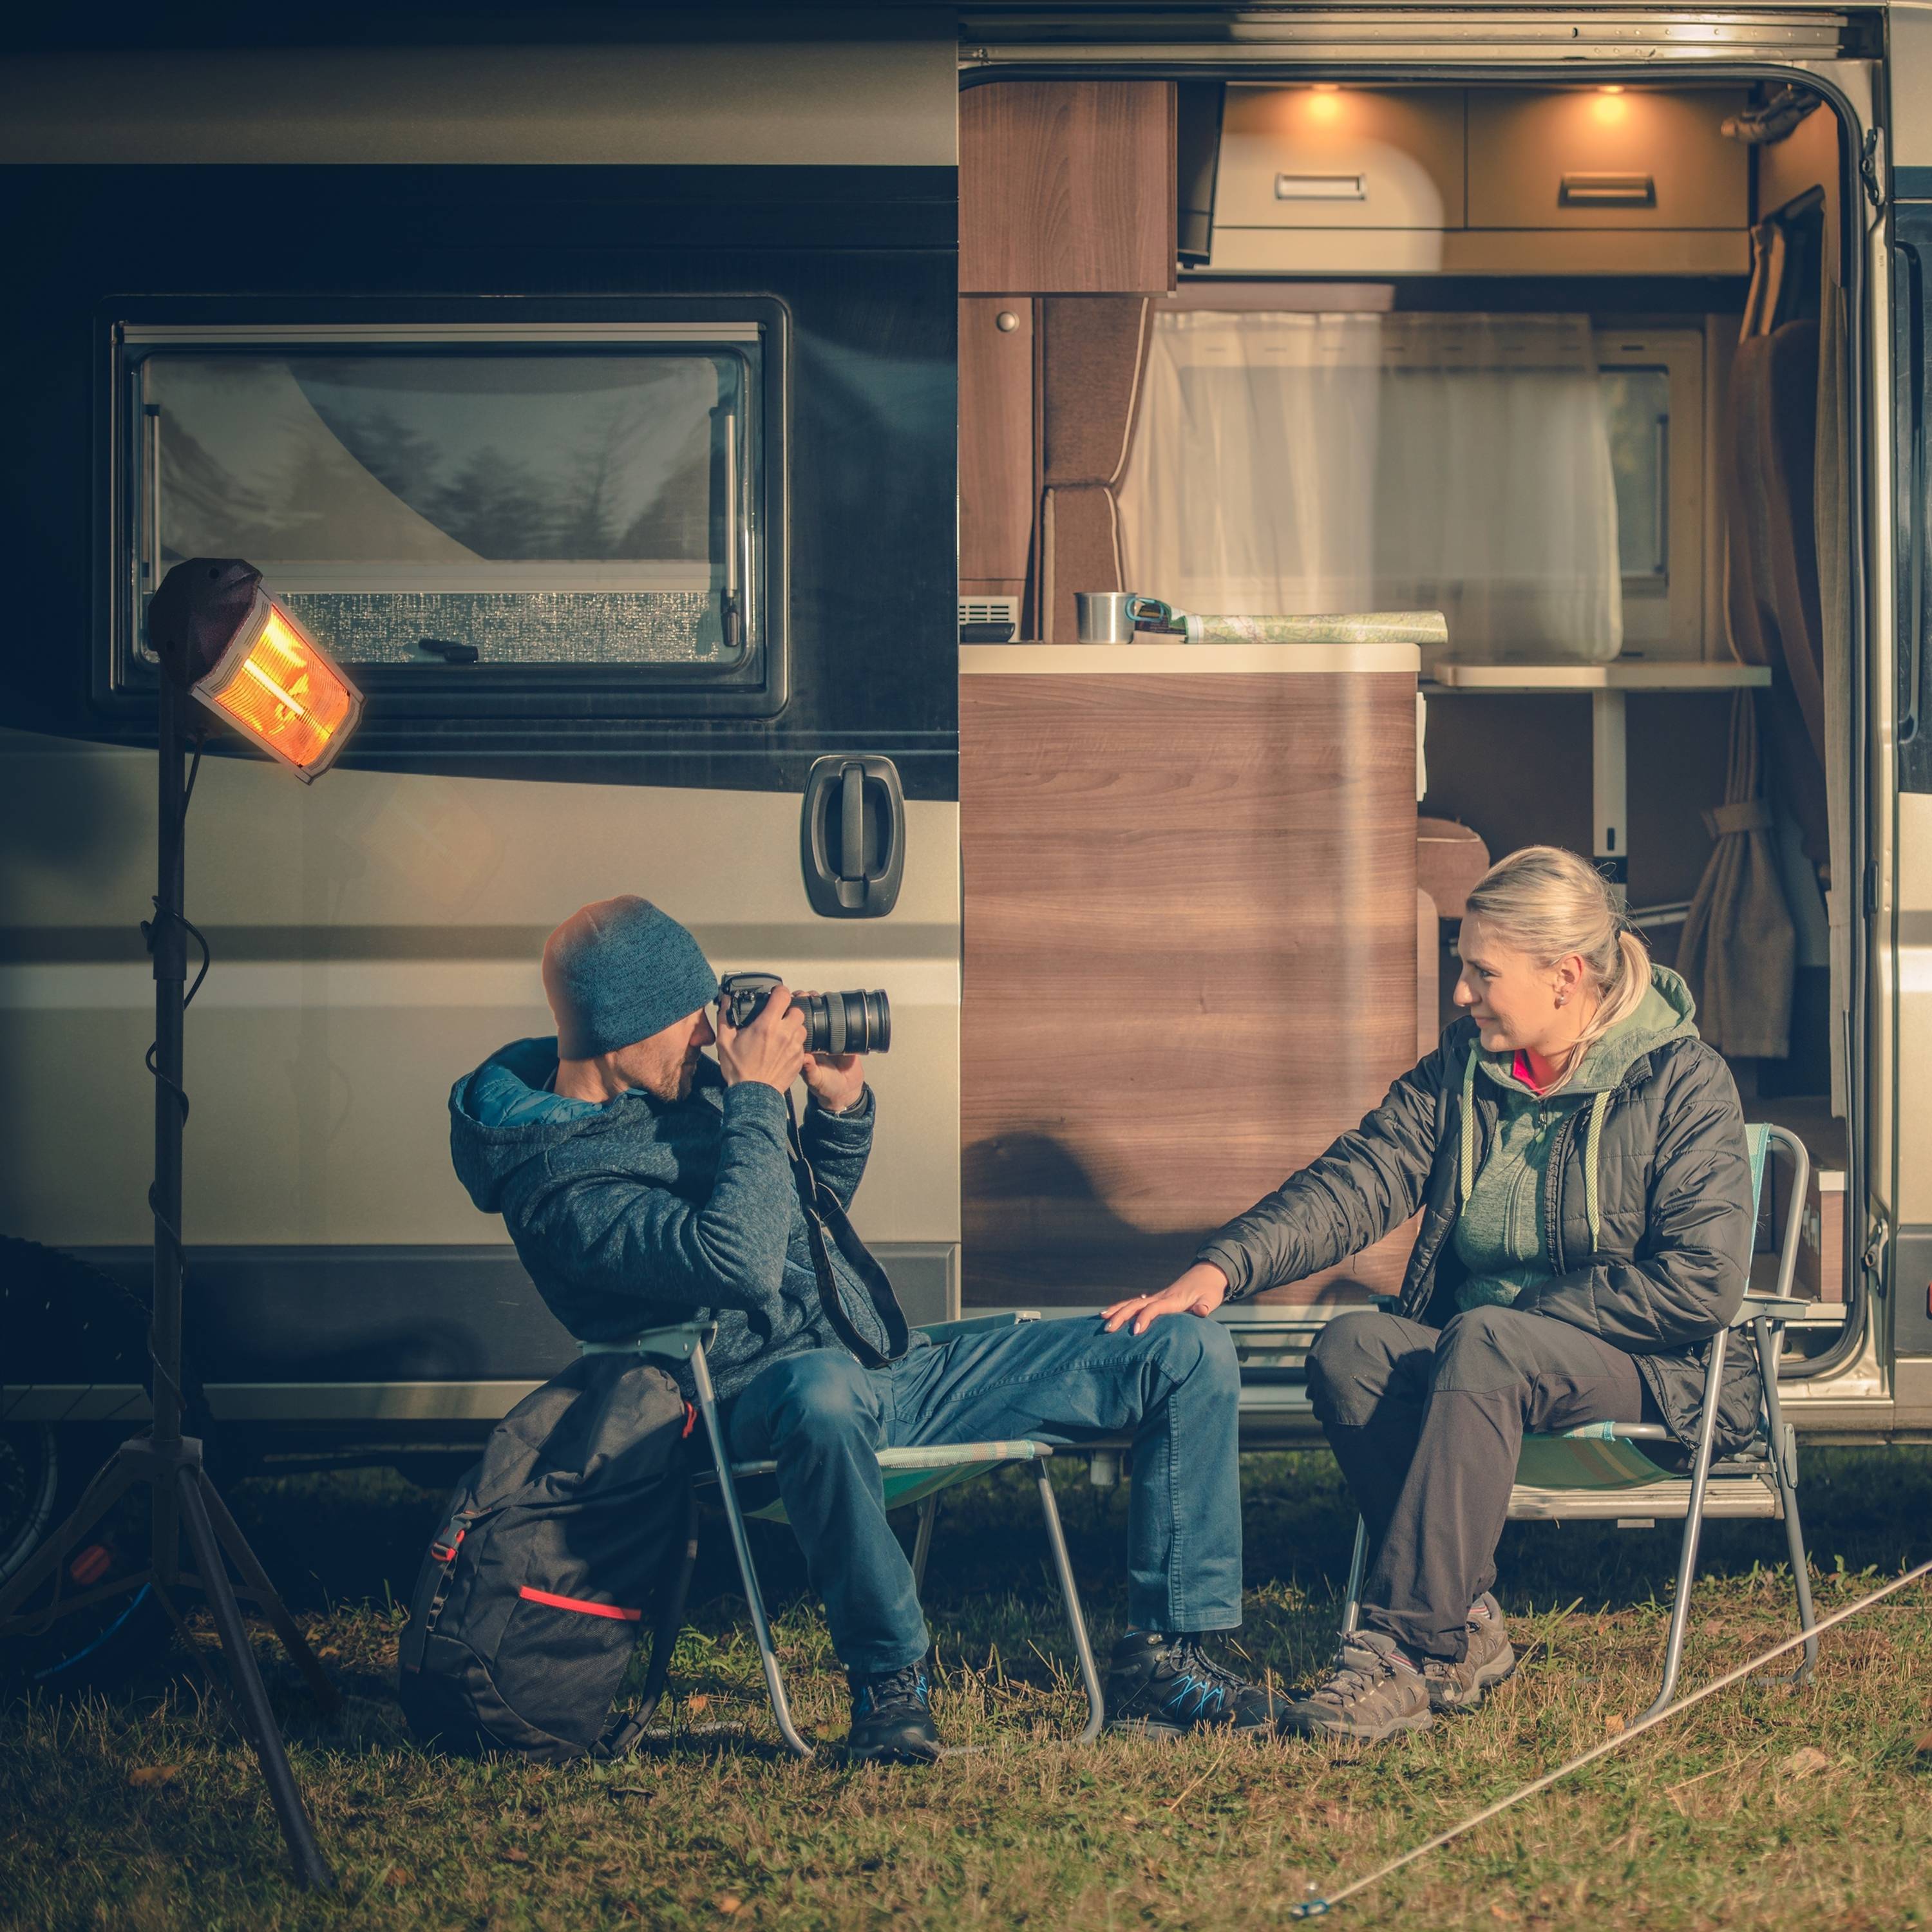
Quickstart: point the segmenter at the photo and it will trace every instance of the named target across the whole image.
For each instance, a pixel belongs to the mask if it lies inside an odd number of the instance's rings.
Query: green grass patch
[[[670,1734],[620,1766],[555,1770],[446,1762],[409,1742],[390,1690],[400,1607],[440,1498],[381,1474],[243,1484],[236,1509],[349,1698],[344,1716],[323,1725],[264,1635],[257,1643],[339,1890],[310,1898],[293,1890],[255,1764],[195,1666],[183,1660],[116,1695],[17,1705],[0,1716],[0,1926],[35,1928],[557,1928],[1240,1927],[1288,1924],[1292,1908],[1428,1837],[1604,1737],[1648,1702],[1659,1674],[1677,1532],[1521,1524],[1505,1535],[1501,1590],[1526,1666],[1481,1712],[1364,1757],[1299,1743],[1068,1745],[1083,1713],[1027,1478],[995,1478],[948,1497],[926,1591],[937,1643],[937,1712],[949,1743],[974,1748],[930,1769],[844,1768],[832,1750],[801,1766],[778,1750],[720,1524],[713,1523],[676,1668]],[[1826,1638],[1816,1683],[1798,1695],[1766,1678],[1725,1692],[1364,1896],[1327,1922],[1366,1928],[1849,1928],[1932,1925],[1932,1589],[1919,1584]],[[1238,1642],[1253,1672],[1297,1682],[1328,1655],[1353,1522],[1331,1461],[1313,1454],[1246,1462],[1248,1619]],[[1813,1451],[1803,1491],[1822,1614],[1922,1557],[1932,1514],[1932,1451]],[[1794,1627],[1776,1524],[1712,1525],[1686,1660],[1686,1688],[1709,1680]],[[753,1526],[801,1727],[833,1744],[845,1728],[845,1688],[788,1534]],[[1125,1490],[1095,1491],[1072,1465],[1058,1472],[1064,1516],[1097,1643],[1119,1628]]]

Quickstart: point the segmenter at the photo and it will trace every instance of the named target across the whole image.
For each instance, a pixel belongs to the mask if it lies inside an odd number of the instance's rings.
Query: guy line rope
[[[1621,1747],[1670,1718],[1742,1679],[1780,1655],[1804,1645],[1808,1634],[1802,1632],[1696,1690],[1683,1696],[1431,1839],[1330,1894],[1311,1898],[1294,1906],[1291,1916],[1299,1919],[1318,1916],[1578,1770]],[[1816,1622],[1809,1634],[1814,1636],[1852,1617],[1932,1571],[1930,1559],[1843,1609]]]

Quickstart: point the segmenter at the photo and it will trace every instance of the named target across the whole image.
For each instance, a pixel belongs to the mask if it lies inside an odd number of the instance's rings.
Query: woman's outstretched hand
[[[1218,1268],[1205,1262],[1195,1264],[1168,1287],[1155,1294],[1130,1298],[1107,1307],[1102,1312],[1107,1332],[1115,1332],[1131,1321],[1134,1334],[1143,1334],[1156,1319],[1170,1314],[1189,1313],[1204,1317],[1211,1314],[1225,1300],[1228,1286],[1226,1276]]]

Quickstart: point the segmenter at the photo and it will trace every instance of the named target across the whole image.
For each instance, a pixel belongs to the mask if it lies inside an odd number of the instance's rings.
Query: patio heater
[[[171,569],[148,607],[148,637],[160,658],[158,866],[154,918],[142,928],[152,957],[156,1004],[155,1041],[148,1062],[155,1078],[153,1291],[149,1342],[153,1382],[151,1427],[124,1444],[91,1483],[73,1514],[0,1593],[0,1636],[34,1628],[94,1600],[88,1591],[63,1601],[68,1558],[123,1495],[144,1486],[152,1502],[150,1564],[110,1586],[123,1591],[149,1586],[184,1636],[180,1592],[199,1588],[208,1602],[230,1670],[234,1715],[256,1751],[301,1886],[333,1885],[300,1794],[248,1638],[238,1598],[247,1598],[270,1624],[326,1713],[339,1705],[334,1690],[206,1473],[200,1439],[182,1434],[182,1133],[188,1109],[183,1079],[184,1013],[207,969],[206,945],[184,916],[184,820],[208,722],[195,707],[212,713],[309,783],[334,760],[359,721],[362,698],[290,614],[266,593],[260,572],[242,560],[194,559]],[[51,1580],[53,1600],[27,1617],[20,1608]],[[187,984],[189,936],[202,945],[202,973]],[[196,741],[193,767],[184,756],[189,736]]]

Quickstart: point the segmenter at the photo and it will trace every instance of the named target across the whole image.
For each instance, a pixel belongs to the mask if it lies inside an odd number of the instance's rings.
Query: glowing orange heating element
[[[195,694],[259,744],[309,778],[327,766],[359,715],[362,698],[295,621],[264,596],[258,594],[256,609],[212,673],[194,686]]]

